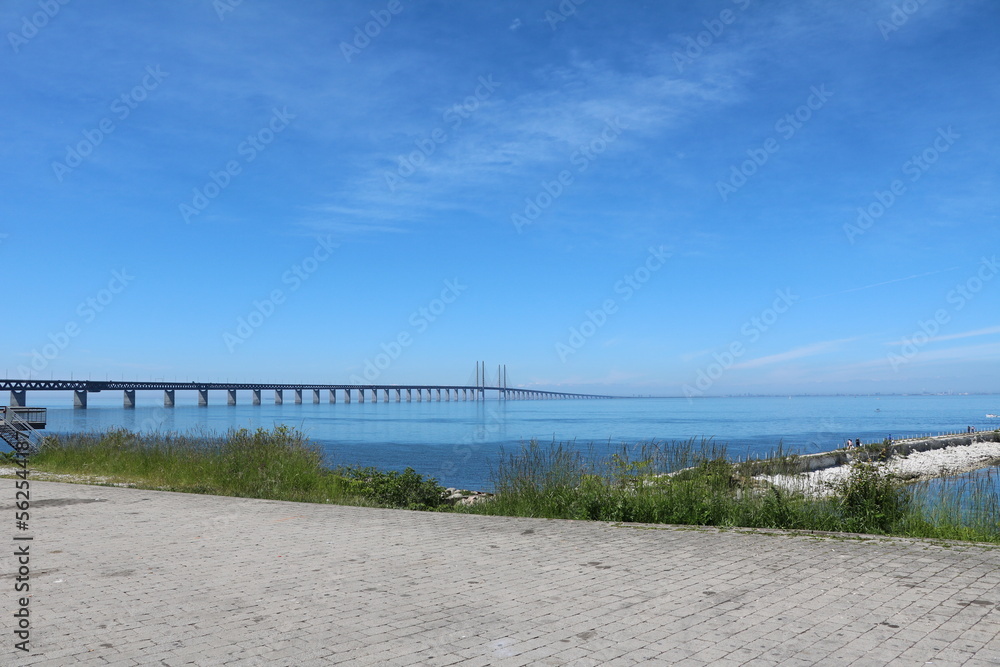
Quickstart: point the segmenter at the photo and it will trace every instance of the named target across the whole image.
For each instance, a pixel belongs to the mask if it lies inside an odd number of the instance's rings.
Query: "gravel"
[[[971,444],[918,452],[912,452],[906,456],[895,456],[888,461],[888,470],[906,481],[918,481],[937,477],[955,475],[1000,464],[1000,442],[976,442]],[[800,490],[809,495],[816,496],[831,495],[833,486],[847,478],[850,472],[850,465],[845,465],[792,475],[759,475],[754,478],[788,490]]]

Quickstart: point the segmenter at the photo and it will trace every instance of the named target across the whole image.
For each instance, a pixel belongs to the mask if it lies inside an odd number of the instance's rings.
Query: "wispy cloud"
[[[938,270],[880,282],[821,295],[804,298],[805,301],[861,291],[890,284],[911,280],[950,271],[953,271],[963,267],[957,266],[947,268]]]
[[[758,368],[764,366],[776,364],[791,360],[814,356],[836,350],[844,343],[858,339],[856,337],[821,342],[799,347],[780,353],[748,360],[733,366],[734,369],[741,369]]]
[[[913,361],[939,361],[943,360],[956,361],[979,361],[994,360],[1000,356],[1000,343],[988,343],[980,345],[953,347],[940,350],[921,350],[919,354],[914,357]],[[889,363],[884,359],[882,363]]]
[[[1000,334],[1000,325],[990,327],[964,332],[928,338],[928,342],[936,342],[966,338],[987,335]],[[901,340],[889,341],[884,345],[895,346],[899,346],[913,342],[902,338]]]
[[[668,61],[652,61],[627,70],[606,62],[577,58],[566,64],[545,66],[534,71],[535,86],[526,87],[497,73],[498,88],[455,128],[445,120],[448,111],[461,96],[425,100],[426,126],[412,124],[402,132],[388,121],[380,126],[395,129],[374,137],[352,160],[358,164],[355,175],[334,193],[344,214],[368,218],[373,210],[383,219],[393,219],[407,225],[419,222],[425,212],[482,208],[484,189],[521,191],[524,182],[535,188],[540,177],[551,179],[558,170],[570,168],[573,152],[599,137],[608,122],[618,117],[624,130],[609,154],[625,156],[644,147],[643,139],[681,126],[707,106],[730,105],[740,99],[739,87],[718,79],[689,80],[678,76]],[[412,154],[417,142],[440,128],[447,137],[421,164],[390,191],[386,175],[398,175],[399,156]],[[478,85],[472,79],[469,92]]]

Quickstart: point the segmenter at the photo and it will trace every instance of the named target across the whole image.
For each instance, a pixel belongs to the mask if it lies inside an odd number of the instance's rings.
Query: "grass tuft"
[[[939,485],[932,490],[904,485],[878,460],[855,463],[848,478],[835,488],[835,496],[826,499],[780,488],[753,478],[763,470],[773,475],[796,470],[796,456],[780,448],[766,459],[735,463],[726,457],[725,448],[705,441],[690,441],[623,447],[601,460],[556,443],[544,448],[534,441],[503,457],[493,473],[496,498],[458,510],[471,513],[624,522],[659,523],[729,527],[795,529],[1000,542],[1000,509],[996,479],[965,482],[965,486]]]
[[[285,425],[270,429],[232,429],[222,436],[209,434],[179,435],[174,433],[138,434],[120,428],[101,433],[46,437],[30,464],[33,469],[54,473],[67,473],[100,478],[108,482],[131,484],[144,488],[254,498],[394,507],[435,508],[444,503],[445,491],[432,479],[425,479],[410,469],[403,473],[382,473],[371,469],[339,468],[333,471],[323,465],[323,453],[300,432]]]
[[[765,459],[733,462],[724,447],[710,440],[620,445],[603,456],[558,442],[543,446],[533,440],[514,452],[501,454],[492,471],[495,497],[467,506],[453,507],[436,480],[420,476],[412,469],[387,472],[368,467],[325,467],[321,451],[296,429],[280,426],[270,430],[233,429],[222,435],[139,434],[116,428],[105,433],[46,437],[30,466],[44,472],[77,474],[104,483],[122,483],[147,488],[243,497],[430,510],[447,510],[496,515],[730,527],[820,530],[1000,543],[1000,466],[963,477],[906,485],[889,473],[879,456],[854,463],[847,479],[834,487],[835,496],[821,499],[798,491],[784,490],[754,477],[762,473],[779,474],[798,470],[800,459],[780,446]]]

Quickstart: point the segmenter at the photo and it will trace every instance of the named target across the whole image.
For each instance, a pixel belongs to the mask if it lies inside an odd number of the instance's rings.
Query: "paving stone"
[[[931,541],[866,538],[849,540],[777,531],[722,530],[457,515],[291,503],[37,482],[33,498],[65,501],[33,509],[31,654],[0,645],[0,664],[35,665],[308,665],[480,666],[681,664],[720,665],[964,664],[973,667],[1000,664],[1000,551],[974,545],[943,546]],[[0,577],[10,578],[15,561],[0,556]]]

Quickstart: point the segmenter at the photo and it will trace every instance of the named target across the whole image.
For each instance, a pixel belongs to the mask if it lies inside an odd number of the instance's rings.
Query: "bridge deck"
[[[0,379],[0,391],[4,390],[16,392],[33,391],[73,391],[93,393],[109,390],[133,391],[140,390],[164,390],[168,391],[189,390],[276,390],[284,391],[309,390],[431,390],[499,391],[505,393],[522,392],[534,395],[573,398],[615,398],[608,395],[583,394],[511,387],[479,386],[469,385],[421,384],[400,385],[396,384],[320,384],[298,383],[235,383],[203,382],[109,381],[75,380],[30,380]]]

